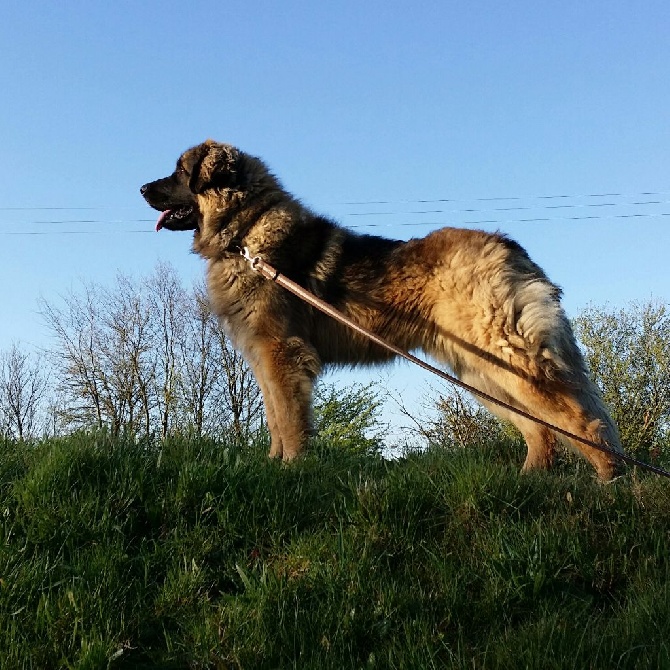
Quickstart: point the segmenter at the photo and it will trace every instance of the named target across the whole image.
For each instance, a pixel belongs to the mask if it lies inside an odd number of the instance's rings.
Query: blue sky
[[[521,243],[564,291],[566,311],[573,316],[589,303],[619,306],[633,300],[670,300],[670,174],[670,3],[664,2],[392,2],[106,2],[7,0],[0,10],[0,130],[2,141],[0,186],[0,350],[15,341],[38,347],[49,340],[36,305],[39,296],[50,300],[85,281],[108,282],[119,272],[148,275],[159,259],[173,264],[187,283],[202,274],[202,263],[189,253],[190,235],[153,233],[154,214],[139,197],[140,184],[168,173],[182,150],[209,137],[234,144],[265,159],[287,187],[314,208],[360,230],[401,238],[422,235],[443,224],[505,230]],[[406,366],[384,372],[382,378],[417,388]]]

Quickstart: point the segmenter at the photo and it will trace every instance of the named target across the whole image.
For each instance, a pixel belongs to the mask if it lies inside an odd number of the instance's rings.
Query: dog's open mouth
[[[198,213],[195,207],[191,205],[185,205],[177,208],[167,209],[161,212],[156,224],[156,230],[158,231],[164,228],[169,230],[176,231],[195,230],[198,226]]]

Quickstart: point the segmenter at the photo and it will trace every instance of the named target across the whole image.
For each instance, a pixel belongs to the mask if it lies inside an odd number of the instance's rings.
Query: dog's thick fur
[[[404,242],[353,233],[310,211],[284,190],[262,161],[231,146],[209,141],[185,151],[172,175],[145,185],[140,190],[150,205],[161,212],[156,229],[195,230],[193,248],[208,261],[207,282],[212,307],[253,370],[262,392],[272,441],[269,455],[289,460],[300,454],[310,433],[311,398],[314,381],[325,364],[370,364],[388,360],[392,355],[254,272],[238,251],[243,246],[362,325],[406,350],[421,349],[451,368],[464,382],[579,436],[621,451],[617,430],[587,370],[560,302],[560,291],[517,243],[502,235],[447,227],[422,238]],[[492,404],[488,409],[519,427],[528,447],[524,470],[549,467],[559,438],[548,429]],[[573,446],[591,462],[602,479],[610,479],[615,472],[616,458],[573,440]]]

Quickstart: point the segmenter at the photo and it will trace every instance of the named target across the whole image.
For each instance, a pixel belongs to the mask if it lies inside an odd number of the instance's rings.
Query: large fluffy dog
[[[518,244],[501,235],[469,230],[446,228],[407,242],[355,234],[308,210],[288,193],[260,160],[231,146],[208,141],[184,152],[171,176],[143,185],[141,192],[150,205],[161,212],[156,229],[195,230],[193,248],[208,261],[207,279],[211,305],[253,370],[262,392],[272,441],[270,455],[290,461],[302,451],[310,431],[311,398],[314,381],[324,365],[374,363],[390,359],[389,353],[309,306],[280,287],[256,273],[238,251],[244,247],[367,328],[407,350],[423,349],[469,384],[572,433],[621,451],[617,431],[591,379],[559,301],[560,291]],[[524,469],[550,466],[558,437],[546,428],[492,404],[490,411],[514,423],[524,436],[528,449]],[[573,445],[593,464],[602,479],[612,478],[616,461],[611,455],[574,441]]]

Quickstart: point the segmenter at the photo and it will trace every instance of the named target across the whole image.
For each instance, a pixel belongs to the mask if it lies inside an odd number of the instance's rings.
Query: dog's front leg
[[[254,364],[252,368],[263,398],[268,429],[270,433],[271,441],[269,457],[274,459],[283,457],[283,445],[281,433],[277,421],[273,398],[268,384],[265,378],[265,367],[259,364]]]
[[[270,457],[281,457],[285,461],[290,461],[300,455],[304,448],[311,429],[313,385],[320,368],[319,359],[313,349],[300,338],[292,337],[285,339],[272,338],[257,347],[255,373],[264,398],[271,439]]]

